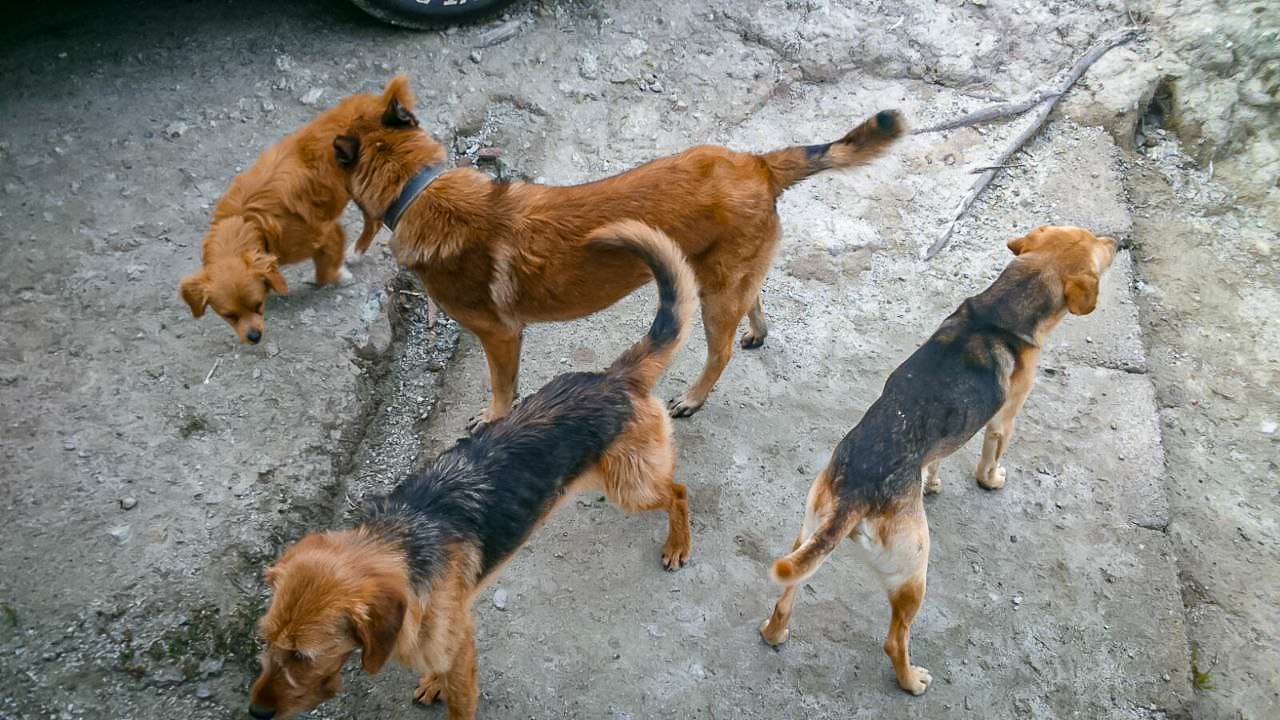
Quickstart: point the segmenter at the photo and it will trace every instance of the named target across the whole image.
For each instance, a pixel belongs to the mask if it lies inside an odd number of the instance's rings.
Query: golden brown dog
[[[343,661],[359,647],[365,672],[376,673],[391,657],[422,675],[414,697],[425,704],[444,697],[451,720],[474,718],[479,697],[471,606],[475,597],[560,503],[577,490],[601,491],[624,510],[666,510],[670,530],[662,552],[662,564],[672,571],[688,562],[691,544],[686,488],[674,481],[675,461],[670,419],[651,389],[687,335],[696,290],[694,278],[678,247],[660,232],[631,220],[599,228],[588,240],[639,256],[655,276],[661,303],[648,334],[601,373],[570,373],[557,377],[502,419],[488,424],[441,455],[430,469],[406,479],[388,496],[367,504],[362,522],[353,530],[307,535],[265,572],[274,597],[259,627],[265,641],[261,674],[252,687],[250,713],[257,718],[289,718],[337,694]]]
[[[744,348],[760,347],[768,331],[759,292],[780,238],[780,224],[774,203],[785,189],[818,172],[862,164],[881,154],[905,129],[897,112],[882,111],[835,142],[754,155],[706,145],[663,158],[611,178],[571,187],[496,182],[478,170],[461,167],[438,176],[446,159],[445,149],[421,128],[413,114],[414,97],[403,75],[391,80],[378,104],[370,104],[334,142],[337,161],[345,170],[351,194],[368,216],[382,219],[394,232],[393,248],[398,262],[415,270],[437,303],[481,340],[488,360],[493,396],[483,421],[504,416],[515,398],[523,327],[530,323],[575,319],[608,307],[648,280],[646,267],[626,253],[592,246],[587,239],[595,229],[619,219],[636,219],[666,232],[684,251],[699,283],[709,356],[700,377],[670,408],[672,416],[689,416],[702,406],[731,356],[734,331],[745,314],[751,327],[741,340]]]
[[[810,487],[803,526],[792,553],[774,563],[771,576],[787,587],[760,632],[770,645],[785,643],[797,585],[812,575],[843,538],[853,539],[882,580],[893,614],[885,646],[901,688],[913,694],[924,693],[932,678],[926,669],[910,664],[909,627],[924,598],[930,539],[922,498],[924,490],[938,491],[938,464],[986,425],[986,434],[976,479],[983,488],[998,489],[1006,479],[1000,460],[1013,431],[1014,420],[1031,389],[1043,340],[1067,313],[1088,314],[1095,308],[1100,275],[1110,266],[1117,249],[1116,241],[1073,227],[1041,227],[1007,245],[1017,257],[987,290],[964,301],[927,342],[890,375],[879,398],[836,448],[829,463]]]
[[[214,209],[212,224],[202,243],[202,268],[181,280],[181,296],[197,319],[210,307],[230,324],[242,342],[259,343],[265,328],[265,302],[269,292],[288,293],[288,286],[278,266],[310,259],[314,261],[316,285],[326,285],[344,277],[345,236],[338,220],[349,199],[344,180],[332,161],[332,137],[346,127],[360,108],[359,98],[349,98],[266,150],[251,167],[236,177]],[[355,249],[364,254],[381,225],[377,219],[364,215],[364,227]]]

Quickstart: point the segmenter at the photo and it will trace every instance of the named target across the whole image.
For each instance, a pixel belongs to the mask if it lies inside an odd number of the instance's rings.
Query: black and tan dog
[[[252,687],[250,714],[256,718],[289,718],[335,695],[341,687],[340,671],[347,657],[359,646],[365,671],[376,674],[390,657],[422,674],[415,698],[426,703],[445,698],[451,720],[474,717],[479,696],[471,607],[474,597],[566,497],[576,491],[597,490],[627,511],[666,510],[670,529],[662,554],[662,564],[673,571],[688,562],[691,544],[686,488],[674,481],[675,458],[670,419],[651,389],[685,339],[696,292],[694,277],[678,247],[664,234],[632,220],[601,228],[591,241],[636,254],[652,269],[661,303],[647,336],[628,350],[606,372],[562,374],[526,400],[507,417],[485,427],[441,455],[429,470],[403,481],[389,496],[373,501],[356,529],[308,535],[287,550],[266,573],[274,598],[259,627],[265,641],[261,674]]]
[[[357,96],[368,106],[333,143],[338,164],[344,169],[352,196],[362,209],[383,221],[395,234],[392,246],[398,263],[415,271],[439,305],[480,339],[488,361],[493,397],[481,420],[491,421],[507,413],[515,397],[523,329],[530,323],[576,319],[606,308],[648,281],[648,271],[633,256],[587,243],[594,230],[617,220],[635,219],[664,231],[681,247],[698,280],[708,355],[700,378],[669,407],[673,416],[690,416],[703,405],[730,358],[736,329],[745,315],[751,327],[741,340],[742,348],[758,348],[765,340],[767,325],[759,293],[781,236],[776,200],[788,188],[819,172],[864,164],[884,153],[903,132],[905,124],[894,110],[877,113],[834,142],[786,148],[758,155],[707,145],[653,161],[613,177],[571,187],[496,182],[472,167],[444,171],[445,149],[417,124],[409,82],[402,76],[391,80],[382,96]]]
[[[771,576],[786,587],[770,618],[760,628],[765,641],[776,646],[786,641],[796,589],[846,537],[854,540],[885,586],[893,613],[885,645],[901,688],[919,696],[932,680],[927,670],[910,664],[909,627],[924,598],[930,541],[922,493],[939,489],[938,464],[986,425],[986,434],[977,474],[978,483],[989,490],[1002,487],[1006,476],[999,462],[1013,431],[1014,420],[1032,386],[1041,347],[1048,334],[1068,312],[1080,315],[1094,311],[1100,275],[1110,266],[1117,249],[1116,241],[1073,227],[1041,227],[1007,245],[1017,257],[986,291],[965,300],[925,343],[888,377],[881,396],[836,448],[829,463],[810,487],[803,526],[792,553],[774,563]]]

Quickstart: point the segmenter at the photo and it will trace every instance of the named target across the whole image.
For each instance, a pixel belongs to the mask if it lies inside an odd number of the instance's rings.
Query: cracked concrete
[[[780,201],[785,239],[765,288],[772,333],[763,349],[737,354],[703,413],[677,424],[681,479],[691,487],[694,565],[671,576],[658,570],[661,518],[627,517],[590,495],[566,506],[504,571],[505,610],[479,599],[481,715],[493,717],[1266,717],[1279,701],[1275,546],[1275,237],[1264,209],[1220,209],[1232,196],[1188,163],[1169,137],[1135,157],[1127,143],[1154,88],[1146,44],[1094,74],[959,226],[950,246],[930,263],[919,260],[970,181],[1021,121],[910,138],[868,169],[811,179]],[[265,146],[347,92],[378,87],[395,71],[409,72],[422,99],[421,118],[465,162],[489,144],[503,148],[504,172],[560,184],[588,180],[703,141],[756,149],[830,139],[873,110],[898,106],[921,125],[1041,86],[1098,34],[1130,19],[1116,7],[1074,3],[933,5],[779,0],[662,5],[565,1],[515,5],[518,35],[471,58],[484,26],[419,34],[384,28],[338,0],[312,0],[266,7],[240,2],[166,7],[119,1],[18,20],[3,43],[0,226],[0,395],[6,470],[0,492],[0,716],[19,718],[239,717],[255,667],[251,625],[266,598],[259,570],[285,541],[343,522],[350,503],[386,488],[451,442],[485,399],[484,361],[473,339],[448,321],[432,330],[411,277],[397,275],[381,240],[347,287],[307,289],[305,266],[287,271],[295,293],[271,300],[267,344],[242,350],[217,320],[192,321],[176,297],[177,280],[193,266],[210,206],[232,176]],[[991,494],[973,484],[974,446],[943,463],[944,493],[928,501],[934,547],[928,596],[914,631],[913,655],[936,679],[922,699],[901,694],[880,648],[888,614],[882,595],[851,553],[839,552],[802,592],[788,646],[773,652],[754,633],[777,594],[764,572],[795,535],[808,482],[893,369],[962,298],[985,287],[1009,258],[1004,241],[1042,222],[1075,222],[1134,241],[1105,279],[1097,313],[1068,320],[1052,339],[1008,456],[1009,485]],[[644,289],[603,314],[528,332],[522,386],[532,389],[563,370],[601,368],[644,331],[654,302]],[[350,669],[345,694],[313,714],[317,718],[408,714],[413,678],[399,668],[369,679]],[[660,388],[671,396],[695,377],[703,359],[700,327]]]

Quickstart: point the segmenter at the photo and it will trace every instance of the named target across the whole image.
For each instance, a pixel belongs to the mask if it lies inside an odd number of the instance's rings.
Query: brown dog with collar
[[[1042,345],[1049,332],[1069,313],[1081,315],[1094,311],[1100,276],[1110,265],[1117,250],[1116,241],[1079,228],[1044,226],[1007,244],[1016,257],[987,290],[964,301],[925,343],[888,377],[882,394],[836,448],[829,463],[810,487],[802,530],[791,554],[773,563],[772,577],[786,588],[760,633],[774,647],[786,641],[796,590],[846,537],[854,540],[885,586],[893,613],[885,647],[901,687],[915,696],[924,693],[932,679],[927,670],[910,664],[909,627],[924,598],[930,542],[922,495],[939,490],[938,463],[987,426],[976,480],[984,489],[999,489],[1006,480],[1000,460],[1011,437],[1015,418],[1031,390]]]
[[[882,111],[835,142],[752,155],[713,146],[697,147],[603,180],[569,187],[497,182],[476,169],[460,168],[440,174],[447,156],[443,147],[420,127],[412,111],[416,100],[404,75],[391,80],[380,99],[365,95],[367,107],[334,142],[337,162],[345,171],[351,195],[368,215],[381,219],[396,232],[392,246],[399,263],[415,270],[436,302],[481,340],[488,360],[493,397],[481,419],[489,422],[508,413],[516,394],[522,331],[528,323],[576,319],[606,308],[649,280],[647,268],[627,253],[590,246],[586,239],[598,228],[618,220],[635,219],[662,230],[683,249],[699,283],[708,354],[701,376],[670,408],[672,416],[689,416],[702,407],[730,358],[735,330],[745,314],[751,327],[740,342],[744,348],[760,347],[768,331],[759,292],[780,239],[780,224],[774,203],[785,189],[820,171],[864,164],[884,152],[904,131],[904,123],[895,111]]]

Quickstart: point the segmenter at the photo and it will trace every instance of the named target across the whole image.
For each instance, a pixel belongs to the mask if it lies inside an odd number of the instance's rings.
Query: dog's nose
[[[261,720],[269,720],[274,717],[275,712],[271,709],[264,708],[251,704],[249,707],[249,714],[254,718]]]
[[[252,329],[247,333],[246,337],[249,342],[253,344],[257,344],[261,338],[261,332],[256,329]]]

